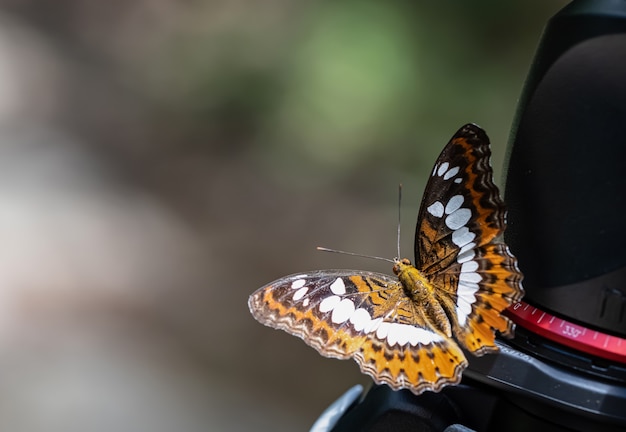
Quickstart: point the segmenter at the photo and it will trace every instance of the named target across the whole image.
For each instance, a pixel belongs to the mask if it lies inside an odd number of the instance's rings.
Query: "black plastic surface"
[[[375,386],[365,395],[364,399],[347,411],[331,431],[335,432],[364,431],[408,431],[441,432],[455,423],[477,431],[527,431],[533,429],[552,432],[567,431],[579,431],[614,432],[626,430],[626,384],[599,380],[595,377],[582,374],[575,374],[567,368],[532,357],[506,344],[499,343],[500,353],[477,358],[470,356],[470,368],[466,370],[462,385],[446,387],[439,393],[426,392],[416,397],[407,390],[395,391],[386,386]]]
[[[505,196],[509,213],[506,241],[518,258],[525,277],[526,299],[541,309],[553,312],[587,326],[626,337],[626,194],[626,1],[594,1],[573,2],[549,22],[523,95],[509,159]]]

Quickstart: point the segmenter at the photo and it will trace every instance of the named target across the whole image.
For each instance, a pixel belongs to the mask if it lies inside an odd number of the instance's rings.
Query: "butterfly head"
[[[419,301],[424,301],[427,299],[423,296],[434,290],[434,288],[427,278],[406,258],[394,260],[393,272],[397,276],[403,287],[407,295],[414,300]]]
[[[394,274],[399,276],[410,268],[414,267],[413,266],[410,260],[406,258],[398,259],[397,257],[394,261],[393,272]]]

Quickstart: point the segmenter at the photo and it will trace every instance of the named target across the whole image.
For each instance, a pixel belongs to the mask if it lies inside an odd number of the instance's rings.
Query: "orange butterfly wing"
[[[254,317],[265,325],[286,331],[301,338],[324,356],[342,359],[354,358],[363,372],[371,376],[376,383],[385,383],[395,389],[407,388],[417,394],[425,390],[438,391],[445,386],[458,383],[468,363],[463,353],[451,336],[476,356],[496,350],[494,331],[511,336],[514,324],[499,313],[523,296],[522,277],[515,258],[501,239],[505,226],[505,208],[492,178],[489,141],[483,130],[474,125],[466,125],[456,133],[438,158],[426,189],[418,217],[415,245],[416,267],[399,260],[393,268],[400,278],[375,273],[347,270],[326,270],[284,277],[261,288],[250,296],[249,307]]]
[[[487,135],[476,125],[468,124],[457,132],[439,156],[425,192],[418,217],[415,246],[416,266],[438,290],[441,301],[451,319],[457,340],[467,349],[477,355],[497,350],[494,333],[495,329],[507,337],[513,334],[513,323],[500,313],[513,303],[521,299],[524,293],[521,285],[522,275],[517,266],[517,261],[501,238],[506,226],[506,211],[497,187],[493,181],[492,169],[489,162],[491,154]]]
[[[407,388],[417,394],[425,390],[437,391],[446,385],[458,383],[467,364],[465,357],[456,343],[445,335],[427,326],[411,299],[406,296],[398,280],[383,274],[345,270],[316,271],[305,275],[291,275],[273,282],[255,292],[249,299],[249,307],[254,317],[263,324],[286,331],[301,338],[324,356],[342,359],[354,358],[363,372],[371,376],[376,383],[385,383],[396,389]]]

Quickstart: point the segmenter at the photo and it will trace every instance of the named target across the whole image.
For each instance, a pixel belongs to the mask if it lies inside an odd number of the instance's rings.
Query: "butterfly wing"
[[[395,389],[407,388],[417,394],[425,390],[437,391],[446,385],[458,383],[467,364],[465,357],[456,343],[438,331],[426,326],[414,303],[405,295],[398,280],[384,274],[343,270],[330,270],[287,276],[269,284],[253,293],[249,300],[250,311],[258,321],[268,326],[284,330],[302,339],[324,356],[342,359],[354,358],[363,372],[371,376],[377,384],[385,383]]]
[[[477,355],[497,350],[494,340],[494,329],[506,335],[512,335],[514,325],[500,313],[524,294],[521,285],[522,275],[517,266],[517,261],[501,239],[506,226],[506,210],[494,181],[490,160],[489,140],[483,129],[468,123],[455,134],[439,156],[427,185],[418,216],[415,244],[416,266],[437,288],[437,294],[452,322],[455,334],[460,343]]]

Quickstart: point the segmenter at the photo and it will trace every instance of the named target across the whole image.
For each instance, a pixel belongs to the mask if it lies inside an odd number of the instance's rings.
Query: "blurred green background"
[[[109,431],[306,430],[329,403],[355,383],[368,383],[354,362],[325,359],[296,338],[261,326],[247,313],[247,296],[260,286],[283,275],[318,268],[356,268],[389,272],[388,264],[314,251],[317,245],[388,257],[396,255],[397,184],[404,183],[402,250],[411,258],[413,231],[421,193],[436,156],[455,131],[466,122],[480,123],[492,138],[496,179],[500,179],[507,138],[518,96],[546,20],[565,5],[565,1],[297,1],[139,1],[129,2],[0,0],[0,352],[0,431]]]

